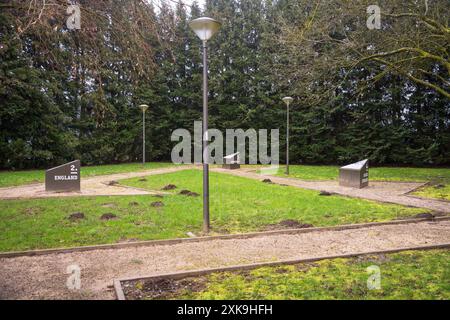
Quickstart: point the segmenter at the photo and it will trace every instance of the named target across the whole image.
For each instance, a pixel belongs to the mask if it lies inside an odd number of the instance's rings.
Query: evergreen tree
[[[386,17],[383,32],[368,32],[365,24],[367,3],[359,1],[259,0],[207,0],[204,11],[195,2],[190,6],[171,1],[162,1],[158,9],[146,0],[100,1],[82,1],[82,30],[68,30],[65,24],[67,5],[65,1],[51,0],[41,13],[40,3],[18,0],[1,5],[0,24],[0,169],[48,167],[78,158],[84,165],[138,161],[142,156],[142,113],[138,106],[144,103],[150,106],[147,116],[146,159],[169,161],[174,142],[169,140],[174,129],[183,128],[193,131],[194,121],[202,120],[202,43],[189,28],[189,21],[205,14],[223,22],[220,31],[209,43],[210,128],[223,129],[280,129],[281,160],[285,157],[286,108],[281,98],[288,95],[297,98],[291,108],[291,163],[346,163],[368,157],[375,164],[450,165],[450,103],[445,93],[448,89],[448,40],[439,29],[448,19],[444,1],[435,1],[426,16],[414,14],[423,10],[421,5],[408,0],[406,7],[419,22]],[[388,51],[390,45],[409,44],[418,44],[412,52],[427,52],[435,55],[418,55],[411,60],[411,51],[380,57],[381,62],[366,56],[371,52]],[[404,8],[402,0],[382,4],[393,11]],[[400,69],[396,69],[392,63],[397,61]]]

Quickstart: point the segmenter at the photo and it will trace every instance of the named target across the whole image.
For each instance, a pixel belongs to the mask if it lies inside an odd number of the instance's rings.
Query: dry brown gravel
[[[401,225],[389,225],[337,231],[317,231],[301,234],[263,236],[249,239],[233,239],[148,247],[100,250],[85,252],[58,254],[30,257],[4,258],[0,260],[0,299],[114,299],[115,295],[111,286],[113,279],[161,274],[174,271],[188,270],[291,259],[311,258],[321,256],[354,253],[366,251],[384,250],[426,245],[450,243],[450,221],[440,221],[438,222],[424,222]],[[66,268],[73,263],[81,267],[82,290],[78,292],[70,292],[66,286],[67,277]]]

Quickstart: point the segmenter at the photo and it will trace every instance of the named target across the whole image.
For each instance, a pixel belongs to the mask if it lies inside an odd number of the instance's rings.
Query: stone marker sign
[[[361,189],[362,188],[368,187],[369,183],[369,160],[366,159],[362,161],[345,166],[340,168],[339,175],[339,182],[340,186],[350,187],[357,188]]]
[[[238,169],[240,168],[240,153],[236,153],[224,157],[224,159],[223,168],[231,170]]]
[[[45,187],[46,191],[69,192],[80,191],[80,169],[81,165],[79,160],[77,160],[72,162],[47,170],[45,176]]]

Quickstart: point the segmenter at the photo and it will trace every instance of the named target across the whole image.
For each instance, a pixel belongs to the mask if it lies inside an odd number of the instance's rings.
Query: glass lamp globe
[[[193,20],[189,23],[190,27],[202,41],[207,41],[211,39],[219,30],[221,26],[221,23],[211,18],[207,17],[203,17]]]

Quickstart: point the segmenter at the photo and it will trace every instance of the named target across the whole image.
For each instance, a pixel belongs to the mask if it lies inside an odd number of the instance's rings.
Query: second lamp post
[[[287,106],[287,127],[286,146],[286,175],[289,175],[289,137],[290,129],[289,131],[290,119],[290,104],[295,100],[291,97],[286,97],[282,99],[285,103]]]
[[[143,124],[143,148],[142,163],[144,167],[146,161],[145,156],[145,151],[146,153],[145,146],[146,142],[145,133],[146,130],[145,125],[145,114],[149,107],[148,105],[144,104],[143,104],[139,106],[141,109],[143,113],[143,120],[142,118]]]
[[[205,17],[201,17],[190,22],[190,27],[203,42],[203,233],[209,233],[210,225],[209,202],[209,167],[208,160],[209,156],[208,145],[208,89],[208,74],[207,51],[207,41],[211,39],[216,34],[220,28],[221,24],[217,21],[211,18]]]

